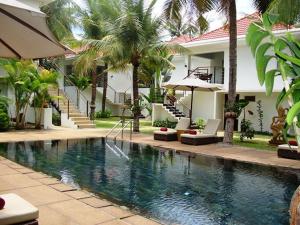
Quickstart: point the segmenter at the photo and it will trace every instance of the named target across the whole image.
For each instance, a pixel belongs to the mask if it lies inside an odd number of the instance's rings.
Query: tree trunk
[[[106,99],[107,91],[108,79],[108,75],[107,71],[103,73],[103,88],[102,103],[102,112],[105,112],[106,108]],[[109,65],[105,64],[104,70],[107,70],[108,66]]]
[[[134,118],[133,129],[134,132],[139,132],[139,118],[140,114],[139,103],[139,98],[138,81],[138,69],[139,65],[137,64],[138,65],[133,65],[133,76],[132,80],[133,84],[133,102],[134,110],[133,114]]]
[[[235,102],[236,94],[236,83],[237,55],[237,35],[236,14],[236,4],[235,0],[228,0],[230,1],[229,10],[229,33],[230,37],[229,56],[229,78],[228,99],[228,105],[232,106]],[[233,142],[234,122],[234,118],[229,117],[231,118],[226,118],[226,124],[225,129],[224,138],[223,142],[227,144],[232,144]]]
[[[92,73],[92,92],[91,97],[90,114],[90,119],[93,120],[94,120],[95,112],[95,108],[96,108],[95,104],[96,100],[96,95],[97,79],[97,72],[96,67]]]

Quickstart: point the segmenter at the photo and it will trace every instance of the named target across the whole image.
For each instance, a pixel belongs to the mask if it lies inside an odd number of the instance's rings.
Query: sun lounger
[[[223,138],[217,136],[217,131],[221,120],[217,119],[209,119],[206,124],[205,128],[202,133],[199,133],[195,135],[191,134],[186,134],[188,133],[181,134],[181,143],[191,145],[202,145],[220,142]]]
[[[169,141],[174,141],[178,140],[177,132],[179,131],[188,129],[188,128],[190,124],[190,119],[188,118],[181,118],[177,124],[175,128],[176,129],[168,129],[167,131],[163,131],[157,130],[159,131],[154,131],[154,140]]]
[[[4,199],[5,200],[5,204],[4,208],[0,211],[0,224],[3,225],[13,224],[24,225],[38,225],[38,223],[37,219],[39,214],[38,209],[22,198],[15,194],[2,194],[4,195],[0,195],[0,197]]]

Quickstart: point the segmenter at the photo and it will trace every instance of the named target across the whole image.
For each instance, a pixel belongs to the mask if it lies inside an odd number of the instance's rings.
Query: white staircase
[[[72,101],[70,101],[66,94],[65,95],[64,91],[56,88],[49,88],[48,91],[49,94],[52,99],[52,104],[59,112],[63,113],[68,114],[68,119],[72,121],[76,127],[77,126],[79,129],[88,128],[95,128],[96,126],[88,117],[88,115],[86,115],[79,110]]]

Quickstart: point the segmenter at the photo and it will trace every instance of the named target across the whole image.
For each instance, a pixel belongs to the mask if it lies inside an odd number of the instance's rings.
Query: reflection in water
[[[0,144],[0,154],[12,160],[61,179],[63,182],[86,189],[96,194],[104,196],[169,224],[185,224],[189,225],[202,224],[262,224],[267,225],[288,224],[288,208],[291,197],[298,184],[296,176],[276,169],[227,160],[189,155],[179,155],[173,151],[165,151],[156,149],[150,146],[145,146],[123,142],[118,143],[130,160],[118,157],[110,150],[105,148],[105,139],[83,139],[77,140],[35,142]]]

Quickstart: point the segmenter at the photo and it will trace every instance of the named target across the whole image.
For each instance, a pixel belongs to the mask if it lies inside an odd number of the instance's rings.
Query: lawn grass
[[[252,140],[248,139],[246,139],[242,142],[241,140],[240,142],[240,133],[236,132],[234,135],[234,144],[237,145],[245,147],[254,148],[258,150],[261,150],[276,151],[277,147],[269,145],[268,141],[272,138],[268,135],[255,135],[255,136]],[[97,128],[106,129],[111,129],[120,119],[120,117],[113,117],[109,118],[104,118],[98,119],[95,121],[96,125]],[[144,119],[140,119],[140,132],[143,134],[147,134],[152,135],[153,131],[159,129],[156,127],[152,127],[152,122],[148,120]]]

